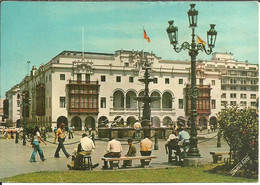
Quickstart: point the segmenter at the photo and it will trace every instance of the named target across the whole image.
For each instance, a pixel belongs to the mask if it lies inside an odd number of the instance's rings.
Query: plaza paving
[[[60,158],[54,158],[54,153],[56,149],[57,145],[49,143],[47,145],[41,144],[44,154],[47,160],[43,162],[40,159],[38,153],[36,157],[37,162],[33,163],[29,162],[30,157],[33,149],[28,141],[25,146],[23,145],[21,139],[17,145],[14,139],[0,139],[0,179],[5,177],[9,177],[20,174],[25,174],[30,172],[43,171],[63,171],[68,170],[67,165],[71,161],[71,157],[67,159],[61,150],[60,154]],[[217,132],[215,132],[208,134],[206,130],[201,133],[198,133],[199,141],[198,147],[201,155],[203,159],[202,163],[206,164],[208,163],[212,163],[212,158],[209,152],[212,151],[228,151],[229,149],[228,145],[222,140],[221,141],[222,147],[217,148],[217,137],[211,138],[217,134]],[[159,157],[152,160],[150,168],[162,168],[169,167],[167,161],[167,157],[164,146],[167,141],[163,140],[159,140],[159,150],[153,150],[151,154]],[[107,141],[96,140],[96,148],[93,153],[92,158],[93,163],[100,163],[100,165],[93,170],[102,170],[103,161],[101,159],[104,154],[107,145]],[[72,139],[67,139],[64,144],[72,143],[80,140],[82,132],[75,132],[78,134]],[[128,149],[127,141],[125,140],[120,141],[123,145],[123,150],[122,154],[125,155]],[[72,153],[73,149],[77,147],[77,144],[70,145],[65,146],[68,152]],[[134,160],[132,169],[140,169],[140,161]],[[134,141],[135,145],[137,149],[137,155],[140,155],[139,149],[140,149],[138,141]],[[53,138],[47,138],[47,141],[53,142]],[[52,135],[54,133],[49,133]],[[154,139],[153,142],[154,145]]]

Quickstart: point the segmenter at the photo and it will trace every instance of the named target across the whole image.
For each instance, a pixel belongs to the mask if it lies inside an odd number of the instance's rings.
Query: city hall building
[[[67,51],[63,51],[52,59],[47,63],[42,65],[37,68],[33,66],[30,72],[20,83],[12,87],[6,94],[6,105],[4,109],[9,116],[6,121],[13,124],[20,123],[25,118],[28,123],[35,123],[41,126],[47,126],[56,127],[63,122],[68,126],[72,125],[77,130],[82,130],[86,127],[96,128],[107,123],[115,123],[122,126],[131,126],[136,120],[140,120],[142,115],[142,103],[135,100],[135,97],[144,96],[144,85],[137,80],[143,77],[143,58],[145,57],[151,64],[150,74],[155,80],[149,84],[150,96],[159,97],[159,99],[151,103],[152,127],[164,127],[181,122],[187,126],[189,122],[191,103],[188,95],[188,91],[190,87],[190,61],[164,60],[152,53],[133,51],[118,50],[113,53],[99,53]],[[213,53],[211,60],[197,61],[196,71],[197,79],[197,86],[199,90],[199,96],[197,100],[197,124],[205,126],[217,123],[217,114],[225,105],[256,106],[256,102],[258,97],[258,65],[246,62],[240,62],[233,59],[233,54],[229,53]]]

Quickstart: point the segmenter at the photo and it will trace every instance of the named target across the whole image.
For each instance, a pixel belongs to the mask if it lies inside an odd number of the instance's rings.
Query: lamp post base
[[[202,157],[199,157],[195,158],[184,158],[184,166],[200,166],[203,159]]]

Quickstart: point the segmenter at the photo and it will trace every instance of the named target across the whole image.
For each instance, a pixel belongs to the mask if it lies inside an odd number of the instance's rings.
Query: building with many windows
[[[141,103],[136,102],[134,98],[144,94],[144,85],[137,80],[143,76],[142,61],[143,56],[147,57],[152,64],[151,74],[155,80],[149,86],[151,96],[161,97],[159,99],[151,103],[152,127],[163,127],[179,121],[184,122],[185,126],[189,124],[190,106],[190,100],[188,95],[188,91],[190,87],[190,61],[186,61],[164,60],[152,53],[144,52],[119,50],[112,54],[100,53],[65,51],[61,52],[47,63],[40,66],[38,70],[34,65],[31,71],[30,75],[25,77],[21,82],[6,92],[6,97],[9,107],[9,116],[8,121],[16,122],[22,119],[35,123],[41,126],[52,126],[53,128],[63,122],[68,125],[74,126],[77,130],[81,130],[85,127],[92,127],[93,129],[105,123],[110,123],[115,122],[119,124],[129,126],[139,119],[142,114],[142,107]],[[200,93],[197,102],[198,115],[197,116],[197,123],[205,126],[208,124],[216,124],[216,115],[223,107],[225,103],[230,105],[239,104],[242,106],[255,106],[258,95],[258,65],[234,61],[232,53],[214,53],[211,61],[197,61],[197,85]],[[21,115],[20,112],[20,100],[26,103],[21,108]]]

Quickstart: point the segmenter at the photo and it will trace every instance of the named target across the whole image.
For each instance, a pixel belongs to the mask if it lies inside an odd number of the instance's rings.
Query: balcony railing
[[[99,108],[69,108],[69,113],[99,113]]]
[[[123,111],[121,112],[128,111],[135,111],[139,112],[139,110],[138,108],[110,108],[110,111]],[[154,110],[154,112],[159,111],[159,112],[168,111],[172,111],[175,109],[173,108],[151,108],[152,113]],[[141,111],[144,109],[142,108],[140,110]]]
[[[211,110],[209,109],[197,109],[197,114],[211,114]],[[188,109],[187,112],[187,114],[190,114],[191,113],[191,109]]]
[[[210,85],[197,85],[197,88],[200,89],[211,89]],[[187,84],[186,88],[191,88],[191,85],[189,84]]]
[[[69,80],[69,84],[73,84],[78,85],[82,84],[87,85],[98,85],[99,83],[99,81],[88,81],[74,80]]]

